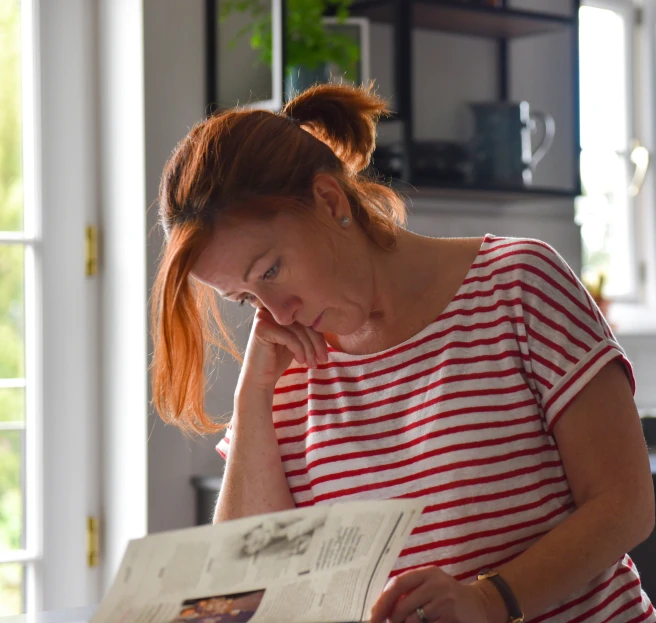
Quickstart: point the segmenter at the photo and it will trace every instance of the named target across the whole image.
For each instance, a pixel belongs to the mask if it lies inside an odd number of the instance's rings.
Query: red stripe
[[[531,359],[535,361],[539,344],[543,344],[549,351],[548,356],[553,357],[555,352],[567,362],[571,364],[576,364],[580,359],[572,355],[566,349],[571,347],[571,342],[564,346],[547,338],[542,332],[542,326],[538,332],[532,327],[529,324],[526,328],[527,334],[535,343],[532,347]],[[560,367],[553,364],[552,369],[556,369],[564,373]],[[586,346],[583,349],[585,353],[589,352],[590,348]]]
[[[421,479],[433,475],[450,471],[461,468],[495,464],[522,457],[534,456],[542,452],[552,450],[552,446],[545,445],[535,448],[527,449],[500,456],[459,462],[446,466],[440,466],[417,473],[383,482],[372,482],[364,485],[328,492],[314,497],[315,503],[328,500],[382,488],[387,488]],[[308,486],[289,488],[292,494],[299,493],[308,489],[316,483],[311,482]],[[472,483],[485,481],[485,477],[478,479],[471,479]],[[456,486],[462,486],[457,483],[452,483]]]
[[[447,565],[456,564],[484,556],[488,554],[503,551],[515,546],[523,544],[530,541],[534,541],[545,535],[549,531],[544,531],[525,536],[521,538],[499,544],[453,556],[446,558],[438,559],[430,563],[441,567]],[[404,549],[398,558],[402,558],[406,555]]]
[[[499,528],[479,531],[450,538],[410,547],[404,549],[402,555],[409,556],[414,554],[456,545],[462,545],[475,540],[503,535],[514,532],[533,527],[546,523],[571,509],[574,505],[573,504],[569,507],[565,506],[555,508],[546,515],[534,518],[530,520],[504,526]],[[418,532],[413,531],[413,535]]]
[[[389,467],[379,465],[375,468],[370,467],[339,473],[356,475],[378,471],[383,471],[426,460],[433,457],[464,450],[498,446],[521,440],[542,437],[544,433],[541,429],[523,433],[518,433],[510,436],[465,442],[442,446],[412,457]],[[296,476],[308,474],[309,470],[319,466],[336,462],[364,459],[369,457],[395,453],[415,447],[431,439],[439,438],[452,433],[445,431],[437,430],[423,435],[415,439],[402,444],[380,448],[375,448],[370,450],[325,456],[310,462],[302,468],[285,472],[288,479]],[[526,419],[530,421],[532,417]]]
[[[609,616],[604,619],[602,623],[607,623],[613,620],[618,616],[642,602],[641,596],[638,596],[626,603],[619,608]]]
[[[392,470],[397,470],[410,465],[417,464],[430,459],[462,450],[477,448],[477,442],[455,444],[442,448],[437,448],[417,456],[412,456],[401,461],[379,465],[369,465],[358,469],[344,470],[312,478],[306,487],[317,486],[325,482],[366,475]],[[542,430],[508,436],[508,437],[478,442],[481,447],[488,447],[501,446],[515,442],[543,438]],[[459,468],[480,464],[477,462],[485,459],[471,459],[457,463]],[[302,488],[293,487],[291,492],[303,490]],[[449,466],[438,466],[442,468]]]
[[[308,400],[335,400],[345,397],[361,397],[373,393],[378,393],[392,388],[411,383],[424,377],[433,375],[443,369],[455,366],[470,367],[477,363],[488,362],[497,362],[516,357],[521,359],[521,353],[517,350],[507,350],[496,354],[469,358],[465,357],[449,359],[429,368],[424,368],[417,372],[377,386],[369,386],[363,389],[355,391],[344,390],[334,393],[323,394],[313,393],[308,394]],[[502,375],[499,371],[494,373],[482,372],[457,376],[450,376],[443,380],[451,382],[465,381],[472,378],[476,380],[487,378],[495,378]],[[503,375],[511,375],[517,372],[519,368],[515,367],[505,371]],[[276,405],[275,410],[284,410],[285,403]]]
[[[569,281],[574,285],[578,287],[578,279],[569,271],[565,273],[564,269],[566,265],[555,249],[549,245],[539,240],[529,239],[528,238],[497,245],[481,252],[480,255],[486,255],[490,253],[499,251],[500,249],[518,247],[522,248],[528,253],[535,253],[524,248],[529,247],[537,247],[538,249],[547,251],[547,255],[540,254],[540,257],[549,263]],[[558,262],[553,262],[551,258],[555,258]]]
[[[475,405],[456,409],[443,411],[438,414],[432,413],[427,417],[395,429],[362,435],[353,435],[346,437],[332,438],[306,446],[301,452],[280,456],[283,462],[305,459],[311,453],[327,447],[349,443],[359,443],[372,440],[379,440],[404,434],[412,430],[439,420],[443,421],[451,417],[474,413],[480,414],[502,412],[509,418],[508,425],[514,425],[515,421],[521,421],[525,418],[511,419],[513,411],[535,405],[532,399],[520,402],[497,405],[491,405],[484,407]],[[279,446],[285,444],[303,441],[307,436],[303,435],[278,439]],[[530,417],[541,421],[534,413]],[[473,424],[471,425],[462,425],[463,429],[470,426],[478,426]]]
[[[491,271],[483,276],[468,277],[464,280],[463,285],[469,285],[475,283],[485,283],[491,281],[496,278],[509,273],[528,273],[536,276],[541,280],[560,292],[567,299],[568,303],[582,310],[588,318],[594,320],[594,316],[586,306],[577,298],[548,275],[537,267],[522,261],[507,265]],[[523,278],[517,282],[522,290],[532,293],[544,299],[542,290],[535,288],[529,284],[527,279]],[[506,284],[495,284],[495,287],[502,290]],[[581,295],[581,288],[577,285],[577,293]],[[567,313],[568,316],[572,315]]]
[[[468,504],[481,504],[485,502],[496,501],[507,498],[532,492],[549,485],[567,483],[566,478],[564,474],[558,477],[548,478],[524,486],[482,495],[470,496],[436,504],[429,505],[424,508],[424,514],[441,511]],[[497,474],[497,480],[508,479],[508,474]],[[552,464],[541,464],[540,469],[544,468]],[[570,494],[569,487],[564,493]],[[539,471],[541,470],[531,470],[531,472]],[[411,496],[400,496],[402,498]],[[560,491],[555,495],[560,495]]]
[[[344,367],[369,364],[384,360],[417,347],[436,338],[436,333],[411,341],[405,342],[397,347],[371,355],[364,355],[362,359],[355,355],[349,355],[354,360],[346,361],[337,361],[322,365],[320,369],[331,367]],[[510,301],[499,301],[488,307],[478,307],[474,309],[469,308],[457,309],[453,311],[439,316],[439,322],[460,315],[468,317],[480,313],[497,310],[502,307],[513,307],[521,303],[521,299],[517,298]],[[468,330],[473,328],[480,329],[485,328],[485,325],[497,326],[506,321],[513,322],[513,318],[505,317],[500,317],[491,322],[481,323],[481,326],[475,325],[468,325],[460,328]],[[299,368],[288,369],[283,375],[295,372],[304,372],[308,369],[304,366]],[[329,346],[327,351],[338,355],[346,354]],[[458,328],[451,326],[443,334],[453,333]],[[422,334],[426,329],[434,324],[437,319],[417,334]]]
[[[348,421],[342,421],[312,426],[308,428],[301,434],[293,437],[279,438],[279,444],[303,441],[312,434],[327,430],[360,427],[390,421],[404,417],[440,403],[463,398],[481,397],[479,390],[460,392],[438,396],[415,406],[372,418],[361,419],[355,418]],[[346,408],[319,410],[313,410],[307,415],[296,421],[296,425],[305,423],[309,416],[339,414],[364,410],[373,410],[378,407],[387,405],[385,400],[365,406],[359,405],[352,405],[350,409]],[[493,396],[506,396],[510,394],[527,391],[527,385],[520,385],[507,388],[488,389],[484,395],[488,400]],[[274,427],[278,430],[288,425],[284,422],[275,422]],[[494,410],[499,411],[504,409],[504,404],[498,404]],[[436,418],[443,419],[442,415],[437,413]],[[480,411],[486,411],[485,407],[480,407]]]
[[[539,616],[531,620],[531,623],[540,623],[575,607],[588,601],[597,594],[604,591],[616,580],[623,575],[630,572],[630,568],[620,565],[618,565],[611,577],[603,582],[598,584],[584,594],[572,600],[569,600],[555,608],[551,609]]]
[[[425,524],[414,529],[413,534],[419,534],[453,527],[471,523],[490,520],[517,514],[536,509],[541,507],[553,500],[564,497],[569,497],[570,493],[569,488],[565,490],[554,492],[530,503],[488,512],[480,512],[474,515],[470,515],[459,517],[449,520]],[[475,497],[471,498],[462,498],[458,500],[459,504],[450,504],[451,509],[458,506],[470,506],[481,503],[480,497]],[[435,511],[429,509],[433,507],[425,507],[423,516]],[[562,508],[568,508],[568,505]]]
[[[304,422],[310,416],[326,415],[366,410],[396,403],[426,393],[440,386],[446,386],[453,383],[464,383],[468,381],[478,381],[516,376],[520,376],[520,369],[515,367],[504,370],[498,370],[481,373],[475,373],[455,375],[439,378],[433,382],[404,393],[394,395],[384,399],[362,404],[353,404],[340,407],[335,406],[323,409],[312,408],[303,416],[295,420],[285,420],[276,422],[276,427],[283,427],[294,426]],[[315,399],[319,397],[310,395],[300,401],[273,406],[273,412],[285,410],[290,410],[305,406],[311,399]],[[366,389],[361,392],[340,392],[328,397],[329,401],[333,395],[336,398],[351,397],[357,397],[369,393]],[[480,395],[482,391],[478,390],[474,392],[464,392],[469,395]]]
[[[552,383],[537,373],[533,369],[527,376],[535,380],[549,390],[553,387]],[[539,393],[536,397],[539,403],[539,398],[540,394]],[[535,358],[535,354],[533,353],[533,357]]]
[[[448,359],[430,368],[424,368],[412,374],[398,378],[393,381],[356,391],[343,391],[336,393],[321,394],[317,393],[310,393],[308,398],[316,400],[328,400],[346,396],[360,396],[381,391],[393,387],[414,381],[421,378],[435,373],[442,369],[452,366],[472,366],[479,363],[496,362],[509,358],[529,359],[517,349],[512,349],[497,353],[470,357],[461,357]],[[447,347],[427,353],[410,361],[398,365],[381,372],[386,374],[396,372],[401,369],[406,369],[423,361],[437,358],[447,350],[453,348],[453,343]],[[328,379],[315,379],[322,385],[331,385],[339,383],[360,383],[380,375],[376,373],[353,378],[341,377],[336,377]],[[507,334],[501,340],[486,340],[489,344],[496,345],[508,338]],[[282,410],[286,407],[285,403],[278,403],[275,408]],[[463,342],[460,346],[471,347],[472,343],[467,344]],[[309,384],[320,384],[313,383],[314,379],[310,379]]]
[[[559,271],[564,277],[574,285],[576,285],[578,280],[570,270],[566,271],[569,267],[556,250],[551,246],[540,240],[527,238],[521,239],[511,240],[507,243],[496,245],[493,250],[496,251],[505,248],[519,247],[523,249],[530,249],[535,248],[540,251],[546,251],[546,254],[540,253],[540,257],[553,265],[555,269]],[[489,253],[487,250],[484,254]]]
[[[650,602],[648,609],[644,612],[638,616],[633,618],[625,623],[640,623],[646,620],[651,617],[654,612],[654,607]]]
[[[497,336],[468,341],[454,340],[442,345],[438,348],[419,355],[413,358],[388,367],[355,376],[334,376],[327,378],[319,378],[312,376],[305,382],[277,388],[274,393],[279,394],[302,390],[307,390],[308,385],[328,385],[338,383],[358,383],[385,375],[389,375],[426,360],[437,357],[450,350],[461,348],[473,349],[498,344],[505,340],[511,340],[517,343],[517,335],[512,332],[506,332]],[[436,332],[427,337],[432,339],[421,340],[422,345],[431,341],[438,340],[442,341],[449,333],[453,333],[455,329],[451,328],[445,331]],[[330,362],[319,366],[318,370],[326,370],[339,367],[339,362]],[[466,361],[485,360],[485,356],[481,356],[477,358],[472,358]],[[506,323],[508,318],[501,318],[495,325]],[[465,330],[464,326],[455,330]],[[520,357],[525,355],[517,351]]]
[[[611,345],[606,345],[600,350],[583,365],[576,370],[567,380],[545,403],[545,408],[548,410],[557,399],[571,387],[600,359],[607,353],[615,349],[615,347]]]
[[[581,294],[581,286],[578,279],[574,278],[570,272],[565,270],[563,266],[555,262],[550,258],[533,250],[523,249],[522,250],[507,252],[485,262],[477,263],[471,268],[475,269],[479,269],[488,267],[502,260],[512,257],[527,255],[536,257],[542,260],[549,265],[568,281],[577,291],[577,293]],[[529,271],[539,276],[552,287],[562,293],[565,297],[569,298],[583,311],[589,316],[593,318],[592,310],[577,299],[573,297],[571,292],[565,288],[558,282],[539,269],[537,265],[528,265],[522,263],[518,264],[508,265],[513,269],[520,265],[525,271],[527,266],[533,269]]]
[[[598,613],[620,596],[627,591],[629,591],[637,586],[640,586],[640,580],[637,579],[619,588],[610,594],[602,601],[592,608],[572,619],[571,619],[569,623],[579,623]]]
[[[506,481],[520,476],[539,472],[545,469],[556,468],[562,470],[562,464],[559,459],[558,461],[544,461],[538,464],[499,473],[493,475],[467,479],[462,479],[456,482],[444,483],[423,489],[409,492],[395,497],[403,499],[425,497],[449,490],[489,484],[501,481]],[[500,499],[506,497],[505,492],[490,494],[490,499]]]
[[[572,376],[557,392],[548,399],[545,409],[548,414],[548,410],[557,399],[564,394],[601,358],[608,352],[615,350],[614,346],[610,345],[603,349],[576,372]],[[572,394],[569,398],[556,414],[554,414],[548,427],[548,432],[551,434],[557,422],[570,405],[574,399],[583,388],[582,386],[576,393]],[[608,363],[614,358],[621,357],[626,366],[630,367],[630,365],[623,355],[618,351]],[[588,379],[587,383],[592,379]]]
[[[361,359],[357,358],[346,361],[335,361],[319,366],[320,370],[336,367],[346,367],[361,366],[387,359],[397,354],[411,350],[439,337],[444,337],[456,331],[464,331],[468,332],[496,327],[507,322],[511,324],[522,323],[521,319],[504,316],[491,321],[482,322],[466,325],[455,325],[439,333],[431,334],[413,342],[406,343],[394,349],[373,355],[366,355]],[[472,309],[466,309],[456,310],[448,314],[442,314],[439,319],[441,321],[448,317],[452,317],[460,315],[467,317],[480,313],[495,311],[502,307],[512,307],[521,305],[521,299],[517,298],[510,301],[500,301],[491,306]],[[287,369],[282,376],[288,376],[299,373],[306,374],[307,370],[306,365]],[[344,354],[329,346],[328,351],[337,355]],[[349,357],[358,357],[353,355]]]
[[[486,476],[461,480],[454,482],[443,483],[422,489],[416,489],[394,497],[401,499],[429,497],[450,490],[478,486],[482,486],[500,482],[507,482],[513,479],[530,474],[534,474],[547,469],[558,469],[561,474],[554,482],[561,482],[566,479],[562,471],[562,465],[560,460],[542,461],[541,463]],[[548,479],[539,483],[525,487],[518,487],[510,491],[503,491],[473,498],[485,501],[491,501],[508,497],[514,495],[513,491],[516,491],[518,495],[549,483]],[[322,501],[313,497],[311,500],[301,501],[295,498],[297,507],[311,506]],[[445,509],[450,505],[446,502]],[[459,504],[458,499],[453,504]]]
[[[556,374],[556,380],[565,375],[565,371],[553,362],[543,357],[534,351],[530,353],[532,362],[538,363],[549,370]],[[544,385],[549,388],[552,387],[552,383],[545,380]],[[527,331],[528,334],[528,328]]]
[[[523,310],[543,325],[550,327],[553,331],[562,334],[567,341],[568,345],[572,344],[585,352],[591,351],[591,347],[574,336],[568,329],[568,326],[580,324],[579,328],[590,336],[594,344],[601,340],[602,336],[592,331],[586,326],[579,323],[572,317],[567,319],[569,323],[565,322],[560,316],[568,316],[557,310],[553,317],[560,319],[560,323],[549,318],[537,308],[527,303],[523,304]],[[534,327],[536,332],[542,331],[544,327]],[[533,325],[529,324],[532,330]],[[555,345],[555,342],[550,342]]]

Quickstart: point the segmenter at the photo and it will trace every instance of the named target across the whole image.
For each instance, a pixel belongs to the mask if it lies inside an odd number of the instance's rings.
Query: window
[[[23,613],[32,597],[32,580],[36,535],[33,527],[36,514],[32,497],[36,491],[36,466],[35,349],[35,213],[33,195],[33,150],[29,137],[33,131],[32,95],[31,10],[28,2],[17,0],[0,0],[0,590],[0,615]]]
[[[644,210],[640,209],[646,190],[642,188],[649,163],[649,152],[638,139],[649,142],[650,137],[639,137],[639,119],[649,113],[649,105],[639,95],[645,85],[640,84],[638,36],[640,28],[637,10],[631,0],[587,0],[579,13],[581,142],[581,168],[583,196],[576,200],[576,219],[581,228],[583,252],[582,278],[593,290],[601,289],[603,296],[616,302],[643,305],[647,302],[645,272],[647,264],[645,233],[648,229]]]

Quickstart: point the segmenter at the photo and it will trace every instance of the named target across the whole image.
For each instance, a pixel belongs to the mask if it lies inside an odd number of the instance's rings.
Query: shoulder
[[[568,289],[578,291],[581,286],[573,270],[556,250],[547,243],[536,239],[524,238],[499,237],[487,234],[485,238],[480,251],[472,268],[480,274],[485,274],[498,277],[502,280],[509,280],[518,281],[520,285],[533,285],[539,287],[557,284]]]

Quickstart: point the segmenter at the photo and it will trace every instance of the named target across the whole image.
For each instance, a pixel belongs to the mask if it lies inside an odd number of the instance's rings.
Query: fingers
[[[392,579],[387,585],[372,609],[371,623],[381,623],[391,617],[397,603],[402,597],[418,588],[424,582],[424,575],[416,571],[411,571],[399,575]],[[408,614],[421,605],[420,603],[413,608],[409,609]],[[404,598],[400,603],[406,601]]]
[[[287,345],[297,362],[315,369],[319,364],[328,362],[328,351],[326,342],[322,335],[308,327],[296,323],[286,326],[279,325],[267,309],[261,308],[256,311],[256,318],[267,325],[267,332],[274,336],[276,343]]]
[[[308,359],[307,353],[310,342],[307,336],[304,341],[299,332],[291,330],[276,323],[272,315],[267,310],[261,309],[256,312],[256,322],[253,327],[253,333],[259,340],[285,347],[289,350],[298,363],[305,365]]]
[[[310,328],[311,329],[307,329],[307,333],[313,345],[316,358],[318,363],[326,363],[328,360],[328,354],[327,345],[323,335],[314,330]]]
[[[306,363],[310,367],[314,368],[318,365],[317,356],[314,343],[305,327],[295,324],[284,328],[294,334],[303,346],[304,352],[304,362],[297,359],[300,363]]]
[[[388,616],[389,623],[426,623],[420,619],[416,610],[421,607],[425,618],[430,622],[437,620],[437,613],[432,611],[432,597],[429,585],[424,584],[411,593],[406,595],[403,599],[397,601],[392,611]]]

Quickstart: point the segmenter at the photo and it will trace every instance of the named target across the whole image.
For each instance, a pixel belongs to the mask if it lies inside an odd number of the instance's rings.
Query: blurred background
[[[162,244],[155,203],[161,169],[174,146],[202,117],[238,104],[277,110],[292,93],[318,81],[374,81],[395,114],[381,123],[371,171],[397,187],[409,203],[409,229],[433,236],[528,236],[553,244],[583,280],[603,310],[636,369],[638,404],[649,442],[655,445],[656,387],[656,194],[651,158],[655,143],[656,0],[0,0],[0,615],[98,603],[113,576],[128,540],[148,533],[209,522],[223,467],[213,439],[188,440],[162,424],[149,405],[147,304]],[[239,367],[226,355],[213,371],[206,409],[228,418]],[[648,593],[656,600],[656,546],[653,538],[634,554]],[[227,305],[224,310],[242,347],[248,336],[249,312]]]

